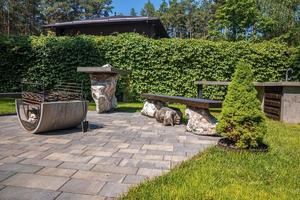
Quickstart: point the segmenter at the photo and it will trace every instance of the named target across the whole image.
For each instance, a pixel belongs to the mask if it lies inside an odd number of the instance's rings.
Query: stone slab
[[[94,195],[98,194],[98,193],[105,183],[106,182],[87,180],[76,179],[72,179],[64,185],[60,190],[66,192],[68,192],[78,194],[83,194]]]
[[[173,151],[173,145],[150,145],[144,144],[146,145],[143,145],[142,149],[151,150],[166,151]]]
[[[34,158],[42,154],[42,152],[38,151],[28,151],[19,155],[18,156],[18,157],[27,158]]]
[[[145,176],[149,178],[152,178],[163,174],[164,173],[168,172],[168,170],[154,169],[144,168],[140,168],[137,173],[137,175],[140,175]]]
[[[45,159],[61,161],[68,162],[76,162],[85,163],[92,159],[92,156],[78,156],[70,154],[64,153],[53,153],[51,154],[45,158]]]
[[[149,179],[145,176],[137,175],[127,175],[123,181],[123,183],[128,184],[138,184],[147,179]]]
[[[54,168],[45,168],[36,173],[40,175],[54,176],[69,177],[71,177],[76,171],[77,170],[70,169]]]
[[[100,164],[102,165],[97,165],[91,170],[94,171],[108,173],[112,173],[129,174],[136,174],[138,169],[139,168],[131,167],[122,167],[118,166],[104,165]]]
[[[9,187],[7,187],[0,191],[0,199],[3,200],[54,200],[59,194],[59,192],[46,190],[36,189],[32,189],[20,187],[7,186]]]
[[[26,158],[18,157],[10,156],[5,158],[1,160],[0,161],[2,163],[17,163],[25,159]]]
[[[64,193],[62,193],[54,200],[106,200],[106,197],[102,197],[90,195],[81,194],[77,194],[62,192]]]
[[[95,166],[95,164],[87,163],[80,163],[76,162],[78,163],[72,162],[65,162],[63,163],[57,167],[60,168],[71,169],[80,170],[87,170],[87,171],[91,169]]]
[[[129,188],[132,185],[127,184],[113,183],[106,183],[102,189],[101,190],[99,194],[103,196],[110,197],[118,197],[123,193],[127,192]]]
[[[21,162],[19,163],[24,164],[28,164],[40,166],[49,167],[55,167],[61,164],[63,162],[61,161],[50,160],[44,159],[26,159]]]
[[[58,190],[63,184],[69,180],[68,178],[60,177],[44,176],[40,175],[28,174],[24,174],[20,173],[13,176],[1,183],[4,185],[15,186],[21,187],[32,188],[33,188],[49,190]]]
[[[170,161],[165,161],[149,160],[131,159],[123,159],[119,165],[123,167],[135,167],[142,168],[159,169],[170,169]]]
[[[5,171],[21,172],[28,173],[34,173],[40,170],[43,167],[34,165],[20,164],[6,163],[1,165],[0,166],[0,170]]]
[[[66,144],[72,141],[68,139],[54,138],[48,138],[50,139],[46,139],[44,142],[44,143],[57,144]]]
[[[93,151],[89,150],[85,152],[84,151],[84,155],[93,156],[105,157],[109,157],[113,155],[112,154],[115,152],[98,151]]]
[[[16,174],[16,172],[10,171],[0,171],[0,182]]]
[[[125,175],[124,174],[106,173],[97,172],[91,171],[77,171],[72,177],[72,178],[88,180],[102,181],[105,182],[107,181],[112,182],[120,182],[124,179]]]
[[[94,157],[93,159],[89,161],[89,163],[96,164],[108,165],[113,166],[118,165],[122,159],[123,158],[111,157]]]

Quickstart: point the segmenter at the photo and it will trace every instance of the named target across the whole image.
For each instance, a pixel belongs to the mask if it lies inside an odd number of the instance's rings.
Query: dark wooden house
[[[76,21],[57,23],[42,26],[47,29],[51,29],[55,32],[57,36],[85,34],[86,35],[111,35],[119,33],[124,33],[133,32],[141,34],[147,36],[151,38],[167,38],[168,36],[167,32],[164,27],[160,20],[160,19],[152,17],[133,17],[117,16],[112,17],[105,17],[97,19]]]

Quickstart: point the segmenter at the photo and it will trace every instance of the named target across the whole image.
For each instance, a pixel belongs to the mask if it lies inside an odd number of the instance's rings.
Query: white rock
[[[205,109],[199,109],[191,108],[187,108],[185,112],[188,118],[188,122],[187,127],[186,126],[187,131],[192,132],[196,134],[203,135],[214,135],[216,134],[215,130],[217,123],[217,119],[213,116],[210,114],[209,110]]]
[[[94,100],[96,105],[96,109],[98,113],[101,113],[109,111],[112,109],[117,107],[117,100],[115,96],[117,81],[117,76],[115,75],[99,75],[98,74],[97,79],[92,79],[91,84],[91,86],[92,96]]]
[[[164,106],[164,104],[160,102],[146,101],[145,102],[143,108],[141,112],[143,115],[151,117],[155,117],[155,113],[162,107]]]

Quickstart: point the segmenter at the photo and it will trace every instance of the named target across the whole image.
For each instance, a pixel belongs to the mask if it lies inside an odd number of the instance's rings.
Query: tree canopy
[[[2,0],[0,3],[0,34],[13,35],[24,35],[37,34],[41,32],[41,25],[46,24],[58,22],[68,21],[84,19],[92,19],[107,16],[112,12],[112,0],[91,0],[87,1],[77,0],[59,0],[55,1],[51,0]]]

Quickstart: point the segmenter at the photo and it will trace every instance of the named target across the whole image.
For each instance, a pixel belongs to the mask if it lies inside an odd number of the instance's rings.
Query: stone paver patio
[[[0,117],[0,200],[13,199],[27,200],[44,199],[42,200],[85,199],[91,200],[98,199],[113,199],[127,191],[130,186],[135,185],[145,180],[167,172],[180,162],[189,158],[211,145],[215,144],[218,138],[199,136],[185,132],[184,125],[173,127],[165,127],[157,122],[138,113],[114,113],[98,115],[94,112],[89,112],[88,117],[92,130],[83,134],[80,129],[75,129],[51,132],[47,134],[33,135],[26,133],[20,126],[16,116],[8,116]]]

